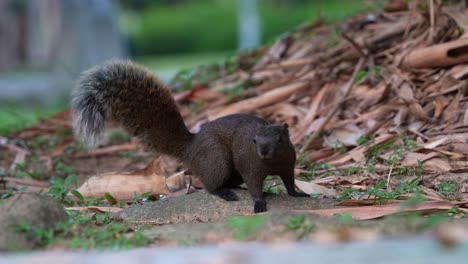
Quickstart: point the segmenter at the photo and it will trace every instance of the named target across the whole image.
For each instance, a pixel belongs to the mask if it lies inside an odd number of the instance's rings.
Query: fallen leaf
[[[181,183],[186,181],[184,173],[179,173],[167,178],[171,179],[169,180],[170,190],[168,187],[165,175],[155,173],[155,171],[160,170],[158,167],[159,161],[154,159],[146,168],[130,173],[111,172],[92,177],[84,182],[77,190],[84,197],[88,197],[99,198],[104,197],[106,193],[108,193],[117,200],[132,200],[134,193],[139,196],[144,193],[169,195],[173,192],[186,188],[186,184]]]
[[[447,137],[443,137],[439,139],[431,142],[426,143],[423,147],[423,148],[428,149],[434,149],[448,141],[448,139]]]
[[[427,154],[414,152],[407,153],[405,157],[401,163],[404,166],[418,166],[418,161],[423,163],[423,167],[424,171],[437,172],[446,172],[451,170],[452,168],[445,155],[436,151]]]
[[[406,82],[404,83],[403,83],[398,92],[398,96],[405,101],[409,103],[413,102],[415,98],[414,99],[414,95],[413,90],[412,90],[410,85]]]
[[[357,146],[357,140],[363,136],[365,135],[365,131],[357,126],[353,124],[347,124],[346,126],[339,128],[333,130],[331,134],[327,137],[329,143],[331,143],[330,147],[333,147],[336,142],[340,142],[347,146]]]
[[[462,95],[461,93],[458,93],[455,97],[444,110],[442,116],[442,121],[448,122],[449,123],[453,123],[457,121],[458,120],[458,116],[460,112],[460,102]]]
[[[126,144],[125,144],[100,148],[87,152],[75,154],[76,155],[71,156],[71,158],[86,158],[107,155],[120,152],[133,150],[137,148],[138,146],[137,144],[130,143]]]
[[[441,98],[437,98],[434,103],[435,107],[434,113],[434,117],[435,119],[439,119],[439,118],[443,112],[443,111],[448,104],[448,101],[443,97]]]
[[[340,203],[335,204],[335,206],[356,206],[354,207],[361,206],[372,206],[378,204],[391,204],[398,203],[401,201],[395,200],[371,200],[368,199],[364,200],[345,200],[338,202]]]
[[[419,204],[414,207],[410,207],[402,208],[400,204],[393,204],[378,206],[351,207],[341,208],[324,209],[310,210],[295,210],[295,212],[303,213],[307,213],[314,214],[327,217],[332,217],[338,214],[349,214],[353,219],[358,220],[368,220],[375,219],[394,214],[401,213],[418,212],[422,214],[428,214],[445,210],[451,209],[454,205],[448,202],[438,201],[433,201],[429,202],[424,202]]]
[[[335,198],[338,197],[338,192],[337,194],[336,190],[330,189],[327,188],[312,182],[307,182],[298,180],[294,180],[297,187],[305,193],[308,194],[315,194],[320,193],[318,194],[323,194],[327,197],[331,198]]]

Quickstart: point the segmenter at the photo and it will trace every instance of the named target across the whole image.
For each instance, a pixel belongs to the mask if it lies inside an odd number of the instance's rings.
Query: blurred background
[[[112,58],[130,58],[148,67],[166,82],[180,70],[192,68],[202,64],[220,63],[236,54],[239,50],[247,50],[272,43],[284,33],[304,23],[312,23],[319,16],[325,18],[326,23],[332,23],[368,9],[373,1],[355,0],[119,0],[0,0],[0,135],[5,135],[29,125],[41,118],[63,110],[67,107],[73,82],[83,70]]]

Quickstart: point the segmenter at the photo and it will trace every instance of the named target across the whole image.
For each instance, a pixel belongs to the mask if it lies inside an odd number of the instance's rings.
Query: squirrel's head
[[[282,154],[277,152],[284,150],[283,146],[290,143],[288,128],[287,123],[282,125],[269,125],[263,126],[258,129],[256,134],[254,138],[253,137],[253,142],[256,146],[258,156],[263,160],[270,160]]]

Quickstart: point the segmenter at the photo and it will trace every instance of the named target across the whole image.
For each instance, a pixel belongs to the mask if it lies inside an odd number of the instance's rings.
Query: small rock
[[[38,239],[34,234],[38,229],[46,230],[54,227],[58,222],[67,220],[68,216],[61,204],[52,198],[47,196],[34,193],[19,193],[3,202],[0,206],[0,251],[23,250],[27,250],[35,248],[38,244]],[[20,225],[28,228],[31,232],[21,232],[18,228]]]

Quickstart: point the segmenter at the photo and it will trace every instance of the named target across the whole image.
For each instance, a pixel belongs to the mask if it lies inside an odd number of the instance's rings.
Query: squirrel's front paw
[[[254,209],[254,213],[257,213],[266,212],[267,210],[266,202],[263,200],[257,200],[256,202],[255,200]]]
[[[291,196],[294,197],[310,197],[310,195],[305,193],[299,192],[293,192],[288,194]]]

